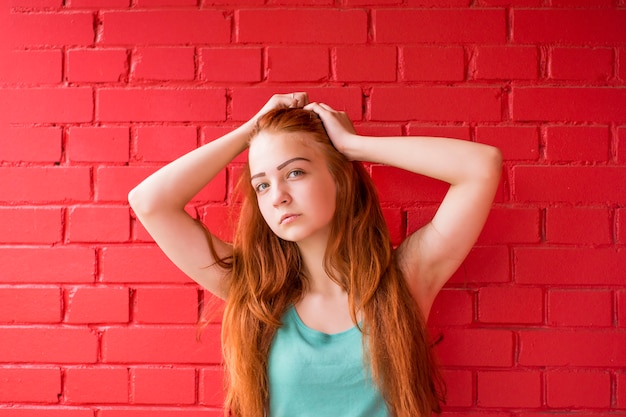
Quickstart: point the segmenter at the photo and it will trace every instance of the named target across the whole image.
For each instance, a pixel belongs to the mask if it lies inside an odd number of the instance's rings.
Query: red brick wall
[[[268,0],[216,1],[202,0],[10,0],[12,12],[3,37],[12,47],[4,61],[0,113],[10,124],[0,143],[0,417],[180,417],[221,415],[219,325],[212,325],[197,343],[196,322],[204,294],[168,262],[130,212],[125,196],[131,187],[164,163],[216,137],[249,117],[272,93],[306,90],[312,98],[348,111],[360,132],[379,135],[444,135],[497,145],[505,156],[503,179],[491,216],[474,250],[437,299],[430,321],[432,332],[444,338],[437,348],[449,386],[448,416],[540,417],[554,412],[579,411],[587,417],[626,412],[626,6],[625,0]],[[370,168],[379,189],[395,242],[427,221],[445,191],[445,185],[381,165]],[[188,206],[190,211],[206,221],[221,237],[230,235],[228,204],[233,181],[246,157],[240,157]]]

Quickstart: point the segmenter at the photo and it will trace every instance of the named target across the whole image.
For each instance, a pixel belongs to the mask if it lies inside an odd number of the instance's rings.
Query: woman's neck
[[[311,242],[305,243],[298,243],[303,262],[303,265],[309,281],[309,292],[314,293],[318,295],[332,297],[343,295],[345,292],[337,283],[330,278],[324,267],[324,261],[326,246],[325,242],[316,244]]]

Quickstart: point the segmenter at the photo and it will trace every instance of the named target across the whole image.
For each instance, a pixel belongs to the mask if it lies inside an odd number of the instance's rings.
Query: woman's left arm
[[[409,236],[398,248],[399,261],[412,293],[426,317],[438,292],[463,261],[473,246],[481,231],[491,208],[502,170],[502,160],[500,150],[490,146],[457,139],[426,137],[366,137],[356,135],[348,118],[343,112],[337,112],[323,104],[312,104],[308,107],[319,114],[335,147],[350,159],[385,164],[447,182],[450,187],[432,220]]]

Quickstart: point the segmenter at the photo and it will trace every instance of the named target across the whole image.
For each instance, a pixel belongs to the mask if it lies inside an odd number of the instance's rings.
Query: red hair
[[[348,293],[352,321],[357,324],[357,311],[362,314],[364,356],[391,414],[396,417],[427,417],[433,412],[440,412],[440,403],[443,399],[443,383],[433,359],[429,337],[420,311],[412,297],[399,267],[373,183],[369,175],[360,163],[349,161],[333,147],[318,116],[313,112],[301,109],[276,109],[259,118],[252,139],[260,132],[308,132],[313,146],[321,150],[336,184],[336,207],[324,260],[325,269],[329,276]],[[264,417],[268,403],[267,363],[270,344],[287,308],[298,301],[306,292],[308,284],[297,245],[276,236],[265,222],[258,208],[248,169],[242,176],[240,184],[244,199],[234,240],[232,258],[217,262],[229,270],[229,287],[222,325],[222,339],[226,370],[227,391],[225,409],[236,417]]]

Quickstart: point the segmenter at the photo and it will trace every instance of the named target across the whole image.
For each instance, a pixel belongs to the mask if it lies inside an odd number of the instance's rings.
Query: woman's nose
[[[276,184],[273,188],[272,193],[272,202],[274,206],[279,206],[288,203],[290,200],[290,196],[284,186]]]

